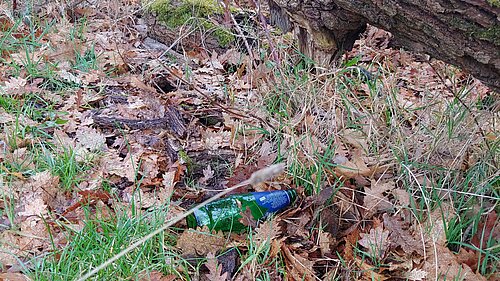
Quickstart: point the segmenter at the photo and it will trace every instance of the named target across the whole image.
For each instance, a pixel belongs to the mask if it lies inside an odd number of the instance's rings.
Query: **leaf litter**
[[[276,280],[328,280],[333,272],[360,279],[384,280],[394,277],[416,280],[460,277],[464,280],[487,280],[477,272],[478,254],[489,246],[484,236],[499,240],[498,219],[494,211],[489,213],[472,235],[471,242],[478,250],[460,248],[458,255],[447,247],[445,224],[455,215],[436,212],[419,222],[405,209],[413,203],[410,193],[402,188],[389,159],[381,157],[386,151],[373,154],[373,135],[382,134],[368,129],[374,126],[385,128],[377,118],[357,112],[366,126],[360,130],[338,126],[323,134],[320,128],[302,142],[300,131],[317,125],[318,120],[331,118],[313,108],[294,117],[293,121],[279,146],[265,134],[275,130],[276,120],[269,118],[258,102],[276,81],[272,70],[261,61],[250,62],[250,56],[235,47],[221,52],[192,48],[187,55],[176,49],[169,52],[183,59],[174,63],[164,58],[163,50],[148,48],[143,42],[150,37],[128,21],[136,18],[137,0],[114,10],[125,17],[118,20],[94,7],[77,8],[75,17],[89,16],[85,40],[69,41],[73,25],[64,17],[45,14],[57,21],[54,31],[43,35],[43,41],[58,47],[36,49],[28,55],[43,69],[56,61],[55,79],[62,83],[76,85],[63,95],[52,92],[43,78],[33,79],[24,71],[16,78],[7,64],[0,66],[0,95],[27,103],[32,93],[53,104],[57,118],[33,118],[1,109],[0,114],[3,133],[0,140],[5,146],[0,161],[2,167],[0,204],[13,206],[13,221],[2,211],[0,235],[1,278],[25,280],[16,256],[25,262],[51,251],[54,244],[61,249],[67,242],[65,230],[54,226],[63,217],[78,224],[86,223],[82,208],[89,205],[109,210],[108,217],[121,206],[146,211],[170,203],[168,218],[211,195],[212,189],[220,190],[248,179],[252,173],[282,159],[290,165],[295,157],[311,166],[311,155],[325,152],[327,135],[336,134],[335,155],[328,160],[335,165],[328,173],[321,191],[312,194],[287,176],[251,188],[258,191],[297,188],[302,199],[291,209],[267,221],[257,222],[245,211],[241,222],[252,228],[252,240],[245,236],[212,232],[207,229],[177,231],[176,249],[185,258],[206,258],[207,278],[213,280],[255,278],[266,272]],[[372,27],[346,56],[346,60],[359,56],[361,62],[377,61],[387,69],[399,69],[386,82],[398,83],[400,90],[395,102],[407,111],[400,115],[412,129],[420,122],[429,122],[411,111],[417,111],[431,98],[424,95],[448,90],[436,77],[435,68],[417,61],[410,53],[387,48],[389,37],[385,32]],[[45,142],[55,146],[56,152],[75,151],[77,163],[89,165],[69,191],[62,189],[60,176],[37,167],[36,147]],[[221,263],[216,257],[228,249],[249,250],[248,242],[259,248],[269,247],[269,260],[279,259],[287,270],[277,271],[273,264],[264,262],[261,266],[246,264],[233,276],[234,270],[222,271],[226,264],[239,262],[233,255]],[[416,155],[434,165],[457,167],[462,163],[454,157],[459,140],[440,140],[441,147],[431,149],[425,139],[412,143]],[[31,134],[11,140],[17,123],[32,127],[41,126],[50,137],[45,140]],[[90,54],[92,49],[99,54],[95,69],[83,71],[74,68],[79,54]],[[28,59],[23,51],[10,50],[1,54],[7,62],[21,64]],[[143,280],[174,280],[177,276],[153,271]],[[472,96],[482,99],[488,95],[488,89],[475,81]],[[337,120],[348,120],[345,112],[329,108]],[[371,90],[363,84],[356,94],[368,96]],[[343,268],[337,260],[339,256],[356,269]],[[115,189],[110,192],[101,189],[104,180]],[[26,26],[20,25],[15,32],[21,34],[28,32]],[[48,121],[57,122],[58,118],[65,121],[52,129]],[[194,179],[199,187],[186,185],[186,178]],[[430,233],[424,233],[421,224],[432,225]],[[433,62],[438,69],[446,67],[442,62]],[[301,147],[296,156],[291,146]],[[368,254],[360,259],[360,249]],[[255,63],[257,67],[251,71],[248,67]],[[15,163],[21,172],[12,170]],[[262,133],[251,128],[263,128]],[[378,267],[377,262],[389,265]]]

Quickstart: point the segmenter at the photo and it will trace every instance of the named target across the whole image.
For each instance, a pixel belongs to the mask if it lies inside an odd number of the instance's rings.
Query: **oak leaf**
[[[207,261],[204,265],[209,269],[209,273],[205,275],[208,279],[209,280],[219,280],[223,281],[228,279],[228,273],[226,272],[222,273],[223,267],[218,263],[217,259],[213,253],[208,253],[207,256]]]
[[[350,161],[347,157],[340,155],[336,156],[333,161],[337,166],[335,168],[335,172],[340,176],[348,178],[352,178],[358,176],[369,176],[373,173],[372,169],[368,167],[363,158],[361,150],[355,149],[353,152],[352,158]]]
[[[314,262],[307,258],[303,257],[296,253],[291,252],[287,245],[282,245],[281,249],[283,254],[285,258],[285,262],[287,270],[287,272],[290,276],[290,280],[299,280],[310,281],[315,280],[315,275],[313,269]]]
[[[256,242],[258,248],[262,245],[262,244],[273,240],[281,234],[281,231],[276,221],[274,220],[268,220],[263,222],[262,222],[259,226],[255,231],[254,241]]]
[[[389,230],[384,230],[382,224],[380,224],[375,228],[371,229],[369,233],[361,233],[361,238],[358,242],[360,245],[369,250],[371,256],[376,259],[380,259],[384,257],[387,250],[389,246],[389,239],[388,241],[389,234]]]
[[[431,249],[427,251],[428,257],[423,266],[422,270],[428,273],[426,280],[453,280],[476,281],[486,281],[485,277],[479,274],[474,273],[469,266],[463,263],[459,263],[456,255],[444,245],[435,244],[435,249]],[[438,275],[436,277],[436,271]]]
[[[418,269],[414,269],[404,275],[406,279],[407,277],[407,280],[417,281],[424,280],[428,274],[428,273],[422,270]]]
[[[389,214],[383,214],[383,222],[385,229],[390,230],[390,234],[389,239],[392,247],[401,247],[406,254],[410,255],[414,252],[422,256],[424,255],[424,244],[420,240],[422,239],[415,237],[410,233],[409,229],[409,225],[405,225],[403,221],[399,220],[398,217],[392,216],[387,215]]]
[[[208,227],[204,227],[196,230],[190,229],[184,231],[179,237],[177,241],[177,248],[179,248],[184,256],[205,256],[209,253],[217,252],[225,247],[226,243],[226,239],[221,232],[218,233],[209,231]]]
[[[246,226],[253,228],[257,227],[258,223],[258,222],[253,216],[250,208],[247,207],[244,212],[240,212],[241,217],[239,220],[240,223]]]
[[[389,199],[383,194],[386,192],[394,188],[394,182],[383,182],[372,180],[370,188],[366,187],[365,188],[364,206],[368,209],[370,213],[374,213],[385,210],[389,209],[393,206]]]

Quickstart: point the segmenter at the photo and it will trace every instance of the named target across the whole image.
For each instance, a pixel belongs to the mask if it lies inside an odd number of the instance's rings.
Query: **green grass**
[[[58,245],[53,245],[53,251],[47,255],[34,260],[34,266],[28,274],[33,280],[73,280],[92,268],[97,266],[145,235],[162,226],[168,206],[164,206],[156,211],[143,214],[137,214],[131,217],[124,210],[108,218],[102,215],[98,209],[88,207],[84,208],[87,213],[83,229],[78,231],[72,230],[71,226],[61,223],[63,228],[69,231],[68,238],[68,245],[61,249]],[[140,247],[115,263],[110,267],[102,271],[95,277],[99,280],[138,280],[140,276],[155,271],[159,271],[165,274],[173,274],[181,278],[186,278],[186,274],[191,266],[175,252],[175,233],[165,232],[149,240]],[[178,271],[183,267],[183,272]]]

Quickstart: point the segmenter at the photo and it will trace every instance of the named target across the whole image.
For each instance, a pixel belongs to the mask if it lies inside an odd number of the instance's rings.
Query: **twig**
[[[257,4],[255,0],[250,0],[251,4],[257,7],[257,12],[262,29],[263,29],[267,39],[271,50],[271,54],[273,58],[273,59],[279,66],[281,63],[281,61],[278,55],[277,56],[276,48],[272,39],[270,35],[269,30],[267,27],[266,19],[264,17],[261,11],[261,5],[259,0],[257,0]]]
[[[240,35],[244,43],[248,53],[249,57],[250,66],[250,71],[255,68],[254,67],[254,58],[252,50],[249,45],[245,35],[239,25],[232,13],[229,12],[225,14],[228,14],[235,28]],[[229,7],[227,5],[226,1],[221,1],[220,3],[226,11],[229,11]]]

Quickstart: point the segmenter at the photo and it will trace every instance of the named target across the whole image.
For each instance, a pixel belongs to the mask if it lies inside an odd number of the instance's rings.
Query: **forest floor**
[[[198,203],[249,178],[252,173],[276,163],[286,163],[286,172],[268,182],[240,188],[237,192],[295,189],[300,198],[283,212],[263,222],[247,221],[249,229],[245,233],[212,232],[205,228],[189,229],[183,220],[150,239],[93,276],[93,280],[493,280],[499,280],[500,253],[499,192],[500,106],[498,95],[457,68],[442,62],[388,47],[391,35],[372,26],[335,67],[322,68],[299,52],[294,37],[262,23],[267,11],[235,5],[229,14],[198,19],[193,16],[170,32],[175,42],[158,42],[147,28],[149,4],[139,0],[103,1],[93,5],[81,1],[69,3],[35,1],[30,5],[0,3],[0,280],[75,280]]]

